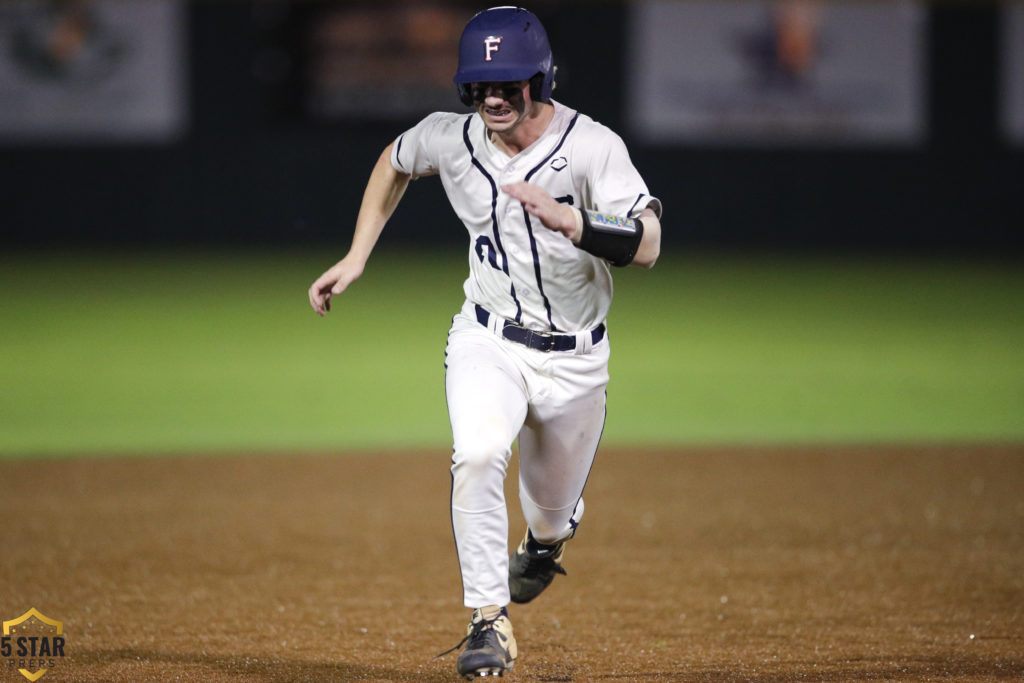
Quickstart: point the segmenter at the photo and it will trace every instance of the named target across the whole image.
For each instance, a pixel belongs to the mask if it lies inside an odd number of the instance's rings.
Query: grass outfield
[[[381,253],[325,320],[311,313],[304,294],[310,281],[340,254],[331,252],[182,252],[46,254],[14,251],[0,257],[0,455],[58,454],[445,447],[450,443],[443,391],[443,348],[450,319],[461,303],[466,258],[455,248],[436,253]],[[619,271],[610,326],[613,351],[606,444],[642,444],[963,441],[1021,441],[1024,430],[1024,270],[1005,262],[959,260],[669,254],[651,271]]]

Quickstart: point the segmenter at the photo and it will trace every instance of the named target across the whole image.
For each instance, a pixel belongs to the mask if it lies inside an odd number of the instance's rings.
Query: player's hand
[[[526,182],[517,182],[502,186],[501,190],[515,199],[519,200],[530,215],[537,217],[546,228],[559,232],[575,242],[579,240],[578,227],[582,227],[577,220],[578,212],[569,205],[558,202],[547,191],[540,187]]]
[[[346,257],[322,274],[311,286],[308,293],[311,306],[318,315],[323,316],[330,310],[330,301],[332,296],[342,293],[354,281],[361,276],[365,263]]]

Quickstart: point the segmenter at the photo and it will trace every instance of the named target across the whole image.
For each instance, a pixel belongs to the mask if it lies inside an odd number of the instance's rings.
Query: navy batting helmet
[[[554,83],[554,71],[552,54],[545,28],[533,13],[523,8],[507,6],[488,9],[478,13],[467,24],[460,38],[458,67],[454,79],[461,101],[469,107],[473,103],[471,82],[506,82],[530,80],[531,96],[535,101],[549,102]]]

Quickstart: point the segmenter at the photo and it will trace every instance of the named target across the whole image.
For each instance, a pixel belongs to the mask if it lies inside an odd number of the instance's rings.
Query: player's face
[[[474,103],[487,128],[493,132],[506,133],[516,128],[527,117],[532,103],[529,93],[529,80],[514,82],[473,83],[471,87]]]

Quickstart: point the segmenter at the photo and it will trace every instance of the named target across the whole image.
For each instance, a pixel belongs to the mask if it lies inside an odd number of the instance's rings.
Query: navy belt
[[[506,339],[540,351],[572,351],[576,349],[576,335],[552,334],[534,331],[505,320],[501,330],[501,335]],[[479,323],[485,327],[489,327],[489,321],[492,314],[481,306],[475,305],[476,316]],[[604,337],[606,328],[603,322],[590,331],[592,344],[597,345]]]

